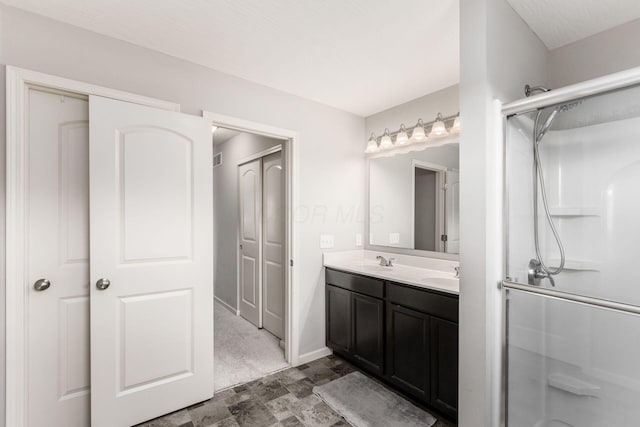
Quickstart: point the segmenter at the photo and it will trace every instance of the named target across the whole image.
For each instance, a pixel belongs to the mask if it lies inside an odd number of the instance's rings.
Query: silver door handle
[[[44,291],[48,289],[51,285],[51,282],[47,279],[38,279],[34,284],[34,289],[37,291]]]
[[[96,283],[96,286],[98,290],[106,290],[110,285],[110,281],[107,279],[101,278],[103,279],[99,279]]]

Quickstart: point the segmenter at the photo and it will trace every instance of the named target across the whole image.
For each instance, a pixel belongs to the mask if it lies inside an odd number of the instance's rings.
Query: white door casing
[[[264,328],[279,338],[284,340],[285,318],[285,277],[286,273],[285,256],[285,175],[283,170],[282,151],[262,157],[263,193],[262,197],[263,201],[262,217],[263,229],[263,258],[262,262],[263,292],[263,302],[262,307]]]
[[[213,394],[213,278],[211,262],[213,258],[212,187],[210,125],[202,118],[91,96],[90,101],[90,224],[91,245],[91,415],[93,427],[132,425],[210,398]],[[111,281],[108,289],[98,290],[96,282],[103,278]]]
[[[459,253],[460,243],[459,227],[460,207],[460,187],[459,170],[450,170],[446,172],[446,230],[445,232],[448,237],[446,244],[446,252],[455,254]]]
[[[28,426],[85,427],[90,424],[89,308],[89,108],[86,98],[71,97],[38,90],[28,89],[28,215],[27,221],[28,245],[28,365],[29,379]],[[33,286],[39,279],[46,279],[51,283],[46,290],[36,291]]]
[[[262,204],[262,165],[261,158],[238,166],[238,198],[239,208],[238,212],[239,244],[239,284],[240,296],[239,307],[241,316],[260,328],[262,327],[262,294],[261,279],[262,223],[261,216]]]

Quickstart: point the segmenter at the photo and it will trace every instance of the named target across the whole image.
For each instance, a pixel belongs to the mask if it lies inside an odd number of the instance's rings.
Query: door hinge
[[[441,241],[446,242],[448,241],[448,236],[446,234],[442,234],[444,235],[441,235]]]
[[[293,267],[294,263],[292,259],[290,259],[290,267]]]

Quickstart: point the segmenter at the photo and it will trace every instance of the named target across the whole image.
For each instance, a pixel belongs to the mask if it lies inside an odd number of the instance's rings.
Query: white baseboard
[[[297,361],[293,366],[297,366],[311,362],[320,358],[325,357],[332,354],[332,350],[327,347],[325,347],[314,351],[299,355]]]
[[[239,315],[240,314],[239,310],[236,309],[227,303],[216,296],[214,296],[215,300],[225,307],[228,310],[235,315]]]

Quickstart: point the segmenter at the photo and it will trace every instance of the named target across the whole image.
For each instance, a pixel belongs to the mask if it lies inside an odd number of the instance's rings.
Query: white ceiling
[[[459,79],[459,1],[444,0],[135,0],[0,0],[16,7],[187,60],[255,82],[364,116],[383,110],[457,83]]]
[[[524,20],[549,49],[554,49],[617,26],[636,19],[640,18],[640,0],[507,0],[513,8]]]

